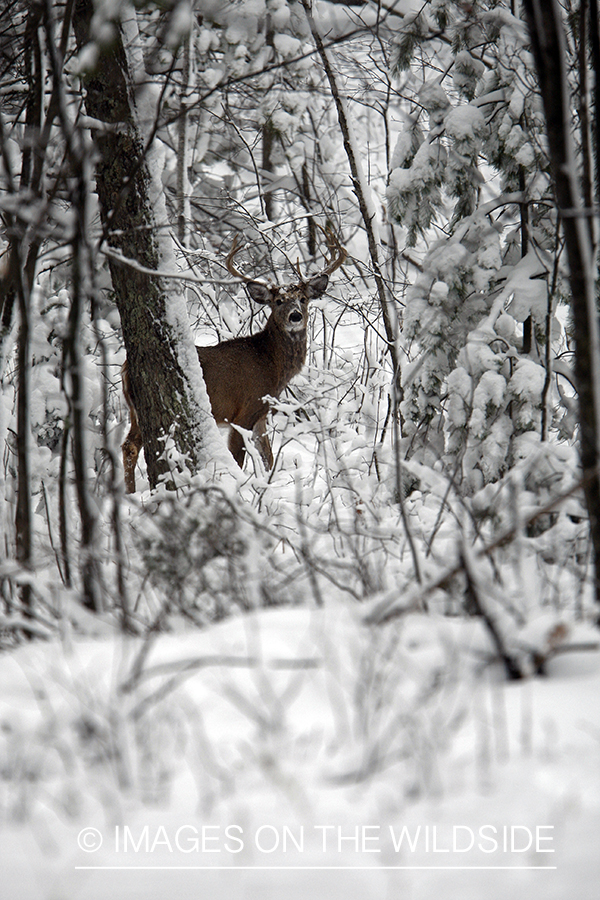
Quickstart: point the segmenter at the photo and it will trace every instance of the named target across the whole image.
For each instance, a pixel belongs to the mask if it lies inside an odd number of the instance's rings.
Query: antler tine
[[[326,267],[322,270],[320,274],[329,275],[343,265],[347,257],[347,251],[340,243],[330,223],[326,227],[318,226],[325,236],[327,244],[327,249],[330,254],[330,258]]]
[[[238,236],[237,233],[234,237],[230,251],[226,258],[226,267],[228,272],[235,277],[236,277],[247,283],[255,281],[255,279],[243,274],[234,267],[233,260],[239,249],[238,244]]]

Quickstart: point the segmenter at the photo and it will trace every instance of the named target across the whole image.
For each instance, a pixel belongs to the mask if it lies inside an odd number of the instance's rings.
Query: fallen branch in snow
[[[551,647],[547,659],[564,653],[575,652],[595,652],[600,650],[600,642],[581,642],[568,644],[562,643],[557,646]]]
[[[206,667],[217,666],[248,668],[262,666],[273,669],[316,669],[322,664],[322,660],[316,657],[296,658],[275,658],[268,660],[255,656],[237,656],[216,654],[156,664],[139,673],[134,678],[130,678],[120,687],[121,693],[127,693],[143,680],[161,676],[171,673],[179,675],[193,672]]]
[[[481,588],[473,563],[473,559],[467,548],[463,546],[460,553],[461,565],[466,577],[466,592],[474,614],[480,617],[484,623],[490,635],[499,657],[503,664],[508,680],[518,680],[524,677],[527,673],[517,655],[509,651],[499,623],[484,599],[484,592]]]
[[[4,631],[13,633],[18,632],[26,635],[31,638],[34,637],[45,639],[50,638],[55,632],[51,624],[45,625],[40,625],[32,621],[32,619],[23,615],[17,614],[13,614],[8,616],[0,616],[0,633]]]
[[[130,714],[132,718],[138,719],[148,707],[162,700],[181,685],[187,678],[199,670],[207,667],[220,666],[232,668],[256,668],[263,667],[279,670],[301,670],[316,669],[322,665],[322,660],[315,657],[282,659],[278,658],[267,661],[260,657],[252,656],[233,656],[217,654],[169,663],[158,664],[131,678],[121,686],[121,693],[131,692],[143,680],[174,672],[165,682],[135,705]]]
[[[447,588],[453,579],[465,570],[462,559],[429,585],[418,585],[410,591],[405,598],[399,598],[396,589],[387,592],[385,596],[372,602],[371,607],[362,620],[367,624],[382,625],[395,618],[416,610],[424,610],[427,598],[437,591]],[[534,523],[537,519],[554,511],[563,503],[583,488],[585,480],[596,473],[589,472],[568,490],[534,512],[529,516],[503,532],[490,544],[477,550],[473,555],[473,559],[483,559],[515,538],[522,529]]]

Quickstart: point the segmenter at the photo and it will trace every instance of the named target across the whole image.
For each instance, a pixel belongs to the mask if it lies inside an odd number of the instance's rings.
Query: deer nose
[[[294,311],[289,315],[289,320],[290,324],[296,325],[302,323],[303,319],[302,314],[298,311]]]

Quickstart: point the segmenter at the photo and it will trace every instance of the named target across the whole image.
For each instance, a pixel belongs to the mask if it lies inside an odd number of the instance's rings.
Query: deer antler
[[[329,275],[341,266],[345,261],[347,257],[347,251],[340,243],[333,230],[331,223],[328,223],[326,227],[318,226],[325,236],[327,246],[328,256],[326,256],[327,266],[318,274],[323,275]],[[261,284],[266,284],[242,273],[233,265],[233,260],[239,250],[238,241],[238,236],[235,234],[231,248],[226,258],[226,267],[228,272],[235,277],[240,279],[246,283],[257,282]],[[301,281],[303,281],[302,275],[300,269],[300,264],[298,259],[295,267]]]
[[[326,267],[322,270],[320,274],[329,275],[343,265],[347,257],[347,250],[340,244],[339,240],[335,234],[331,223],[327,224],[326,229],[317,223],[318,226],[325,236],[327,245],[327,249],[329,256]]]
[[[250,277],[243,274],[234,267],[233,260],[239,249],[238,244],[238,237],[236,233],[233,239],[231,248],[226,258],[226,267],[229,273],[235,277],[239,278],[243,281],[248,282],[253,281]]]

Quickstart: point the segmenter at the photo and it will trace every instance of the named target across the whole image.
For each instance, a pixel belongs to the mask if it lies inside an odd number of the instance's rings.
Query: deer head
[[[226,266],[229,273],[243,281],[252,300],[271,307],[271,327],[276,326],[292,340],[302,337],[306,332],[308,317],[308,305],[311,300],[319,298],[326,291],[330,274],[342,265],[347,255],[346,251],[339,243],[333,234],[328,232],[328,243],[330,254],[326,267],[318,274],[306,280],[302,278],[298,264],[297,269],[300,280],[296,283],[283,287],[253,279],[239,272],[233,265],[233,260],[239,249],[236,235],[226,261]]]

